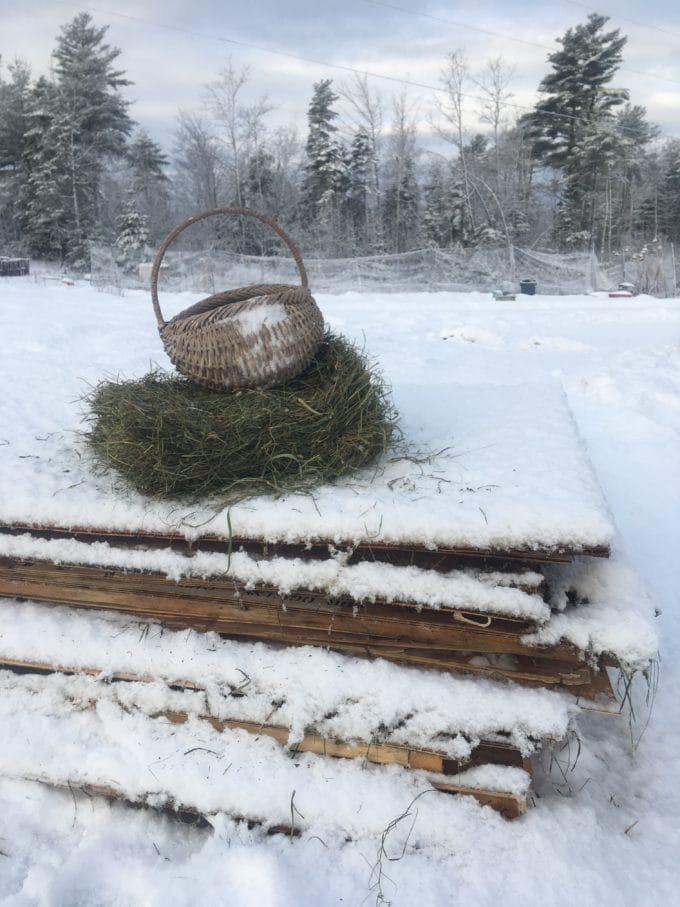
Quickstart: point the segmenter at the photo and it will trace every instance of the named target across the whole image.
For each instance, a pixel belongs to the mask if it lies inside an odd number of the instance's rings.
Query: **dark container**
[[[531,279],[520,280],[520,290],[522,294],[527,295],[535,295],[537,285],[535,280]]]
[[[27,276],[30,272],[30,264],[28,259],[0,257],[0,276]]]

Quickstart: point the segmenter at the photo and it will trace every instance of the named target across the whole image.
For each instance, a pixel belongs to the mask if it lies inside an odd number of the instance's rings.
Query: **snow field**
[[[262,904],[409,903],[440,904],[622,904],[673,903],[680,876],[677,864],[679,795],[674,775],[680,727],[673,691],[680,679],[680,622],[676,602],[680,499],[677,404],[680,394],[680,310],[675,300],[536,297],[505,304],[474,293],[318,297],[330,324],[364,343],[393,380],[398,407],[437,387],[453,405],[461,385],[515,386],[520,413],[521,385],[561,385],[612,515],[596,507],[598,534],[614,522],[612,561],[580,576],[594,598],[586,612],[609,627],[629,625],[632,606],[646,626],[655,620],[662,654],[660,683],[651,716],[644,708],[644,683],[633,692],[638,714],[631,733],[627,720],[587,714],[571,717],[580,739],[580,755],[555,752],[560,763],[540,783],[538,806],[512,825],[468,799],[418,795],[419,776],[333,762],[307,789],[335,819],[324,825],[321,806],[304,800],[299,771],[287,763],[279,779],[262,781],[262,802],[289,815],[292,788],[298,809],[316,824],[297,841],[243,828],[220,814],[208,831],[179,828],[166,819],[9,779],[0,781],[0,857],[0,892],[7,904],[195,904],[198,885],[204,903]],[[0,409],[0,467],[4,477],[2,510],[63,516],[71,484],[91,479],[79,460],[74,411],[82,377],[92,381],[107,373],[141,374],[152,360],[164,361],[145,298],[102,297],[86,287],[43,288],[21,278],[1,287],[0,318],[8,356],[0,363],[6,390]],[[3,696],[4,759],[17,763],[40,752],[54,770],[87,753],[92,765],[116,768],[111,741],[128,748],[124,763],[131,785],[171,743],[147,734],[142,712],[129,717],[117,702],[104,703],[105,729],[93,729],[81,713],[67,714],[75,749],[50,748],[51,734],[61,734],[47,704],[17,685]],[[216,797],[211,786],[225,760],[197,751],[200,766],[185,783],[206,785],[201,796]],[[98,479],[68,512],[75,523],[83,519],[99,496],[112,498],[110,480]],[[413,433],[447,408],[433,404],[426,413],[404,407]],[[442,337],[472,325],[496,338],[494,344]],[[479,463],[460,457],[458,489],[466,487]],[[135,504],[118,497],[110,515],[124,524]],[[468,450],[459,424],[449,415],[456,453]],[[26,625],[16,637],[17,646],[37,645],[37,633]],[[145,512],[142,521],[174,524],[177,514]],[[407,686],[392,678],[390,696],[407,696]],[[190,739],[175,738],[184,751],[196,745],[200,728]],[[564,588],[556,584],[552,606],[564,606]],[[460,510],[471,513],[480,503],[478,491]],[[343,822],[358,832],[352,842],[344,839]],[[182,517],[197,526],[209,511]],[[499,410],[483,409],[492,427]],[[567,610],[552,617],[548,627],[569,616]],[[218,740],[202,737],[219,753]],[[546,485],[556,481],[557,462]]]

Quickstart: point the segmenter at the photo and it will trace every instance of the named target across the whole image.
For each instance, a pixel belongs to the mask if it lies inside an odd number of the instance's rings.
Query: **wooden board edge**
[[[208,723],[217,731],[240,730],[258,736],[267,736],[293,753],[308,753],[335,758],[360,759],[379,765],[393,764],[412,770],[422,770],[444,775],[452,775],[480,762],[473,751],[469,760],[456,760],[447,754],[431,748],[386,741],[344,740],[337,737],[325,736],[312,730],[307,731],[300,740],[289,746],[290,731],[289,727],[238,718],[219,718],[204,712],[195,716]],[[106,676],[108,682],[125,682],[150,683],[157,679],[149,675],[137,675],[126,671],[107,674],[96,668],[70,667],[42,662],[32,662],[0,657],[0,669],[18,670],[23,673],[58,674],[69,676],[84,675],[90,677]],[[483,763],[527,768],[527,761],[512,744],[498,743],[492,740],[480,740],[479,749],[487,754]],[[184,724],[191,718],[188,712],[176,710],[164,710],[148,717],[165,719],[174,724]],[[197,684],[190,681],[173,681],[169,686],[196,692],[206,692]]]
[[[508,819],[515,819],[527,814],[527,793],[520,793],[506,792],[468,787],[464,785],[436,779],[429,779],[435,789],[447,793],[474,797],[481,806],[489,806]]]
[[[200,550],[220,551],[262,549],[275,557],[278,550],[285,556],[330,557],[329,551],[346,548],[361,560],[371,560],[390,555],[405,556],[422,555],[428,558],[466,558],[541,564],[556,563],[568,563],[578,556],[607,558],[611,555],[609,543],[585,545],[548,545],[541,547],[522,546],[515,548],[481,548],[470,546],[441,545],[429,547],[420,543],[394,542],[367,539],[358,543],[349,540],[342,542],[318,538],[291,543],[281,542],[268,542],[262,539],[243,536],[226,537],[209,533],[193,538],[178,532],[153,532],[141,530],[106,529],[101,527],[48,525],[31,522],[15,521],[11,523],[0,523],[0,534],[14,534],[29,533],[41,538],[67,538],[79,541],[107,541],[112,544],[133,546],[142,545],[182,548],[190,553]]]
[[[177,819],[184,824],[211,825],[210,818],[220,813],[203,811],[191,805],[179,804],[171,798],[161,800],[150,791],[148,797],[132,796],[110,783],[85,782],[73,779],[56,779],[36,774],[6,774],[1,776],[9,780],[30,782],[64,792],[69,791],[73,797],[78,792],[90,798],[97,797],[121,803],[131,808],[151,809]],[[482,806],[489,806],[507,819],[515,819],[527,814],[527,798],[524,794],[473,788],[461,784],[441,782],[437,779],[428,779],[432,785],[432,789],[443,794],[473,797]],[[304,822],[292,824],[269,821],[262,817],[251,817],[225,812],[233,821],[246,824],[249,828],[260,827],[269,835],[282,834],[292,837],[299,837],[306,829]]]

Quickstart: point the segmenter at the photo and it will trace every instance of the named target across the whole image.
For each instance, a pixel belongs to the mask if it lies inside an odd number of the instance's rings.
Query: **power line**
[[[188,35],[192,37],[230,44],[252,50],[276,56],[308,63],[319,66],[367,76],[413,87],[436,91],[443,91],[441,87],[431,85],[384,74],[376,73],[350,66],[318,59],[282,50],[277,50],[248,42],[215,34],[210,34],[179,26],[156,21],[145,17],[100,8],[96,8],[68,0],[52,0],[60,5],[66,6],[99,15],[105,15]]]
[[[140,23],[202,39],[231,44],[251,50],[308,63],[319,66],[391,82],[409,87],[418,88],[445,94],[445,89],[440,86],[362,69],[344,64],[334,63],[282,50],[278,50],[215,34],[209,34],[180,26],[158,22],[149,18],[90,6],[70,0],[52,0],[60,5],[66,6],[99,15],[103,15]],[[482,97],[466,94],[469,100],[484,101]],[[510,105],[522,110],[534,109],[518,105]]]
[[[611,12],[600,9],[595,9],[577,0],[563,0],[563,2],[578,6],[588,11],[595,12],[609,17],[618,19],[640,27],[648,28],[675,38],[680,41],[680,33],[649,23],[627,17],[615,12]]]
[[[414,16],[429,19],[441,23],[478,32],[490,36],[503,38],[503,39],[549,51],[552,52],[554,49],[546,45],[487,29],[420,11],[413,10],[380,0],[364,0],[364,2],[377,6]]]
[[[380,0],[363,0],[368,4],[389,9],[413,16],[428,19],[449,25],[474,31],[544,50],[553,53],[555,48],[539,43],[471,25],[420,11],[413,10]],[[680,80],[671,78],[654,73],[619,66],[620,71],[627,72],[658,80],[680,85]],[[578,5],[588,9],[584,4],[578,3]],[[576,2],[576,0],[566,0],[566,2]]]
[[[314,65],[394,83],[413,88],[422,89],[440,94],[447,94],[446,89],[441,86],[370,71],[346,65],[316,59],[287,51],[273,49],[249,42],[194,30],[179,26],[156,21],[146,17],[93,7],[70,0],[52,0],[58,4],[98,15],[104,15],[155,27],[201,39],[225,43],[271,55],[308,63]],[[545,111],[546,115],[557,119],[578,121],[579,117],[569,114]],[[533,112],[535,108],[509,101],[505,101],[506,106],[522,112]],[[376,5],[383,6],[407,13],[411,11],[376,0],[364,0]],[[488,98],[463,92],[460,95],[468,100],[485,103]],[[637,136],[637,131],[623,127],[623,131],[629,131]],[[429,18],[438,18],[425,14],[411,13],[415,15],[423,15]],[[450,20],[440,19],[437,21],[450,22]]]

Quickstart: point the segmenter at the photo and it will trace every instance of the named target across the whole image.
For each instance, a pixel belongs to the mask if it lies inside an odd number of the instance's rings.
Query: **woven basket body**
[[[242,208],[219,208],[191,217],[174,229],[162,243],[153,265],[151,280],[152,299],[162,341],[167,354],[179,372],[200,385],[221,390],[255,387],[272,387],[294,378],[308,366],[316,353],[324,332],[323,317],[307,286],[307,277],[298,249],[280,227],[266,215]],[[270,284],[249,286],[219,293],[200,301],[168,321],[163,320],[158,301],[157,282],[163,255],[173,240],[192,223],[214,214],[241,214],[255,217],[272,227],[284,240],[293,254],[301,276],[301,285]]]

